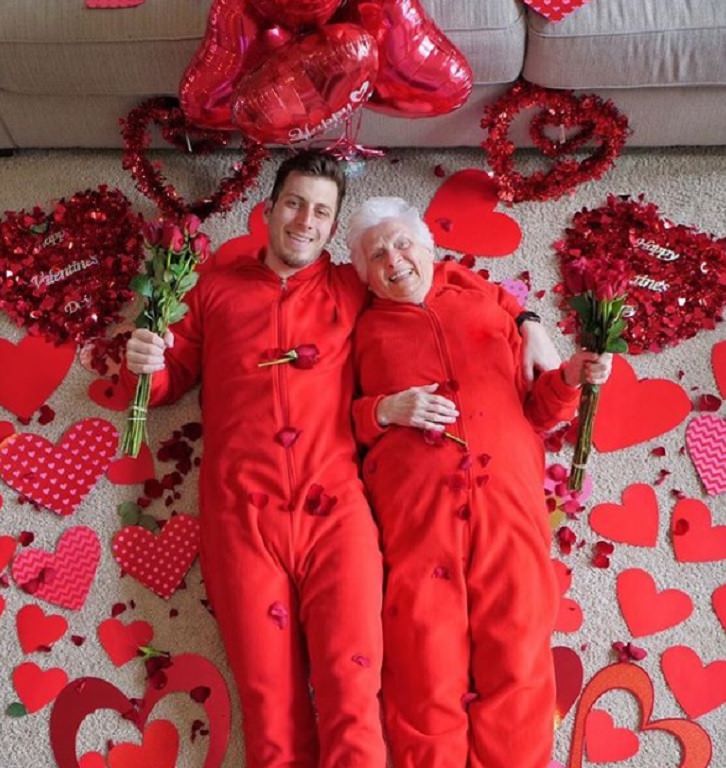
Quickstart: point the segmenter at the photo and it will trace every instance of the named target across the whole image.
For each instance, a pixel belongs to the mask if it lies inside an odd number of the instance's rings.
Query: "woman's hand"
[[[126,361],[128,369],[135,374],[149,374],[162,370],[165,366],[164,352],[166,348],[172,348],[174,341],[174,337],[172,331],[167,331],[163,339],[158,335],[147,329],[135,329],[128,341],[126,348]]]
[[[442,396],[434,394],[439,385],[435,384],[413,387],[383,398],[378,403],[376,417],[380,426],[396,425],[441,431],[448,424],[452,424],[457,420],[459,413],[454,402]]]
[[[570,386],[575,387],[585,383],[600,385],[604,384],[609,377],[612,369],[612,353],[604,353],[600,355],[594,352],[579,350],[566,363],[563,370],[565,382]]]

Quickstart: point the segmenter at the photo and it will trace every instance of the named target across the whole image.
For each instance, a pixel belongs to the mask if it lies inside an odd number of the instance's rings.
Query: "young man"
[[[352,394],[351,333],[366,296],[352,267],[334,267],[324,249],[333,234],[345,187],[343,172],[331,157],[318,153],[302,153],[282,164],[266,209],[270,243],[261,253],[241,254],[233,267],[208,272],[188,297],[190,312],[164,341],[147,331],[136,330],[127,346],[127,366],[134,373],[153,372],[152,405],[173,402],[201,378],[204,451],[200,481],[201,567],[241,699],[248,768],[385,768],[385,755],[378,704],[382,650],[381,627],[381,560],[375,526],[362,491],[350,423]],[[284,364],[264,365],[303,345],[308,355]]]
[[[259,253],[241,254],[232,266],[206,272],[188,297],[189,313],[164,340],[145,330],[135,331],[127,346],[127,366],[134,373],[154,373],[151,405],[171,403],[201,379],[205,451],[200,477],[201,567],[241,698],[248,768],[385,768],[378,701],[381,663],[381,560],[375,527],[358,478],[350,415],[353,392],[351,341],[354,324],[368,297],[352,266],[333,266],[325,248],[334,232],[345,189],[343,171],[330,156],[310,150],[282,163],[266,208],[269,244]],[[537,365],[554,368],[560,363],[548,337],[536,323],[527,322],[532,338],[525,346]],[[263,365],[275,360],[292,358],[283,364]],[[308,680],[313,686],[314,706],[309,695]]]

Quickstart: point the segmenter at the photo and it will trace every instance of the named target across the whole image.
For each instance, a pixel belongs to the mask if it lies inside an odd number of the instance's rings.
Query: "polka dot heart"
[[[551,22],[556,22],[561,20],[574,11],[589,2],[589,0],[524,0],[525,4]]]
[[[42,436],[31,433],[16,433],[0,445],[0,479],[19,493],[51,511],[64,516],[72,514],[108,467],[115,454],[118,441],[117,429],[108,421],[96,418],[90,418],[75,423],[66,432],[58,444],[54,444]]]
[[[127,526],[120,530],[114,537],[112,545],[113,556],[125,573],[129,574],[160,597],[168,599],[173,595],[197,555],[199,547],[199,524],[197,518],[186,515],[177,515],[168,520],[159,534],[155,534],[139,526]]]

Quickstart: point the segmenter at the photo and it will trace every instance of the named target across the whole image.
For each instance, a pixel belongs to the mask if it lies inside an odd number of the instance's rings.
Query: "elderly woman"
[[[550,536],[543,492],[544,451],[537,433],[574,416],[580,382],[603,383],[609,374],[611,359],[579,351],[559,368],[541,374],[528,392],[521,364],[521,339],[515,319],[520,307],[501,289],[453,262],[436,262],[431,235],[415,209],[399,198],[371,198],[353,214],[347,236],[353,264],[375,297],[357,324],[355,356],[361,396],[353,406],[358,437],[368,448],[362,473],[381,529],[387,577],[384,607],[384,667],[383,690],[386,723],[395,768],[545,768],[551,757],[555,695],[550,639],[558,604],[558,591],[549,555]]]

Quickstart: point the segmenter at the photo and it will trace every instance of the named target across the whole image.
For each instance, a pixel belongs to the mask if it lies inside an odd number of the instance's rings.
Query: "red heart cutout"
[[[4,421],[0,421],[0,446],[4,443],[7,438],[15,433],[15,428],[11,422]]]
[[[711,360],[715,380],[722,397],[726,398],[726,339],[714,345],[712,349]]]
[[[572,599],[566,598],[564,596],[571,586],[572,576],[572,571],[563,563],[556,560],[552,560],[553,565],[560,589],[560,606],[554,629],[556,631],[568,633],[575,632],[582,626],[583,620],[583,614],[580,605]]]
[[[30,662],[25,662],[16,667],[12,674],[13,685],[20,699],[29,714],[38,711],[56,698],[67,683],[67,676],[64,670],[57,668],[43,670],[34,663]]]
[[[521,230],[517,222],[506,214],[495,212],[495,208],[498,203],[497,185],[486,172],[475,169],[468,169],[452,174],[436,191],[423,217],[438,246],[468,254],[491,257],[505,256],[514,252],[521,242]]]
[[[578,272],[590,268],[602,269],[610,264],[623,266],[629,279],[626,312],[628,320],[623,336],[631,354],[660,350],[694,336],[701,330],[713,330],[726,302],[726,240],[690,227],[676,224],[661,216],[657,206],[644,200],[610,195],[604,205],[594,209],[585,208],[575,214],[564,238],[555,244],[564,278],[562,306],[569,312],[564,328],[566,333],[574,329],[575,314],[568,302],[570,295],[582,292],[577,277]]]
[[[306,140],[341,121],[370,98],[378,62],[376,46],[372,37],[361,28],[352,24],[332,24],[315,30],[279,48],[255,69],[242,75],[238,82],[233,107],[234,118],[242,133],[259,142],[289,143]]]
[[[38,408],[43,405],[64,379],[74,359],[75,349],[74,344],[54,345],[37,336],[25,336],[17,345],[5,339],[0,339],[0,370],[12,371],[13,375],[0,377],[0,406],[23,419],[29,419]]]
[[[419,0],[355,0],[346,7],[346,18],[367,30],[377,43],[379,62],[374,94],[367,106],[376,111],[396,116],[415,117],[430,117],[451,112],[466,103],[472,89],[473,74],[467,59],[427,14]]]
[[[118,433],[111,423],[103,419],[89,418],[75,423],[68,429],[59,442],[55,445],[42,436],[31,433],[21,433],[13,436],[0,446],[0,478],[10,487],[44,507],[60,515],[71,515],[106,471],[115,454],[118,441]]]
[[[674,646],[666,650],[661,657],[661,665],[666,682],[682,708],[690,718],[695,719],[726,702],[726,661],[720,660],[704,665],[699,657],[692,649],[685,646]]]
[[[137,457],[125,456],[111,464],[106,474],[110,482],[119,485],[127,485],[146,482],[145,481],[155,477],[155,471],[153,455],[147,444],[143,443]]]
[[[658,590],[651,575],[643,570],[635,568],[625,570],[618,574],[616,591],[622,614],[633,637],[640,637],[663,631],[684,621],[691,615],[693,608],[691,598],[685,593],[677,589]]]
[[[701,562],[718,561],[726,559],[726,525],[717,526],[712,525],[710,509],[702,502],[695,499],[682,499],[676,505],[673,511],[671,525],[671,536],[675,557],[680,562]]]
[[[16,624],[18,636],[23,653],[27,654],[35,651],[42,647],[49,647],[64,635],[68,628],[68,624],[65,618],[59,615],[46,615],[38,605],[26,605],[21,608],[16,615]]]
[[[555,673],[556,687],[556,724],[560,723],[565,718],[578,697],[582,688],[583,678],[583,665],[577,653],[568,647],[558,646],[552,649]]]
[[[551,22],[556,22],[561,20],[571,13],[587,3],[590,0],[523,0],[525,4]]]
[[[115,618],[111,618],[102,622],[97,629],[98,638],[105,651],[115,666],[119,667],[138,657],[138,650],[140,646],[149,646],[154,634],[153,628],[147,621],[135,621],[127,625]]]
[[[6,536],[0,536],[0,573],[2,573],[10,562],[15,552],[17,545],[17,541],[14,537]]]
[[[622,494],[623,505],[612,503],[597,504],[590,513],[589,522],[591,528],[598,534],[614,541],[642,547],[655,547],[657,540],[659,515],[657,498],[653,488],[646,484],[635,484],[626,488]]]
[[[592,762],[617,762],[625,760],[637,754],[640,745],[637,735],[627,728],[616,728],[610,714],[602,710],[593,709],[588,715],[585,726],[585,740],[588,759]]]
[[[88,391],[88,395],[91,400],[100,406],[115,411],[126,411],[131,403],[132,395],[128,392],[119,384],[115,384],[109,379],[101,379],[94,380],[89,386]]]
[[[141,217],[133,212],[127,198],[119,191],[103,187],[74,194],[71,198],[58,201],[49,214],[37,207],[30,211],[8,212],[0,224],[0,306],[14,323],[26,328],[30,334],[43,336],[57,342],[80,341],[102,335],[108,325],[121,319],[120,310],[134,295],[128,284],[138,270],[142,256]]]
[[[93,581],[100,556],[100,543],[97,535],[92,529],[82,526],[76,526],[65,531],[59,538],[54,554],[38,549],[28,549],[16,555],[13,561],[11,571],[14,579],[19,586],[27,591],[32,591],[33,596],[59,606],[74,610],[82,608]]]
[[[634,696],[639,705],[640,723],[639,728],[640,732],[663,731],[673,736],[678,740],[681,751],[679,768],[709,768],[712,752],[711,742],[707,732],[697,724],[686,720],[673,718],[651,721],[654,701],[653,685],[646,672],[637,665],[629,663],[617,663],[600,670],[588,683],[580,699],[572,732],[570,755],[567,768],[582,768],[585,744],[585,729],[587,720],[597,700],[606,693],[617,690],[624,690]]]
[[[233,238],[224,242],[210,258],[198,266],[197,271],[202,273],[219,268],[223,268],[233,265],[242,257],[258,251],[267,244],[268,235],[267,226],[264,216],[265,202],[261,202],[253,207],[248,217],[248,234]]]
[[[712,595],[712,603],[713,609],[722,626],[726,631],[726,583],[715,590]]]
[[[0,597],[0,615],[1,617],[5,609],[5,605],[6,605],[4,597],[3,598],[1,594]]]
[[[95,752],[87,753],[80,758],[79,763],[79,768],[108,768],[107,764],[102,754]]]
[[[138,766],[153,766],[153,768],[176,768],[176,762],[179,750],[179,738],[177,730],[171,722],[164,720],[156,720],[148,724],[142,734],[142,744],[120,743],[114,746],[110,751],[108,757],[109,768],[138,768]]]
[[[682,422],[691,411],[692,405],[687,393],[676,383],[662,379],[638,380],[633,369],[623,357],[615,354],[611,376],[602,388],[593,433],[593,441],[598,451],[607,452],[623,449],[651,439],[672,430]]]
[[[176,515],[168,520],[159,535],[139,526],[126,526],[115,534],[112,544],[112,552],[115,559],[126,573],[132,576],[162,598],[167,599],[171,597],[196,558],[199,547],[199,523],[196,518],[186,515]]]
[[[143,731],[149,716],[156,704],[167,696],[179,692],[188,693],[201,685],[208,688],[210,692],[203,704],[210,731],[208,749],[203,768],[220,768],[225,757],[229,736],[231,717],[231,705],[225,681],[215,666],[205,658],[192,654],[183,654],[172,657],[172,665],[165,669],[166,683],[163,688],[156,688],[149,680],[139,710],[131,719],[139,730]],[[97,678],[87,677],[73,681],[62,690],[51,711],[49,730],[50,739],[57,768],[80,768],[76,754],[77,735],[86,717],[98,710],[111,709],[123,714],[134,713],[134,707],[131,701],[112,684]]]

